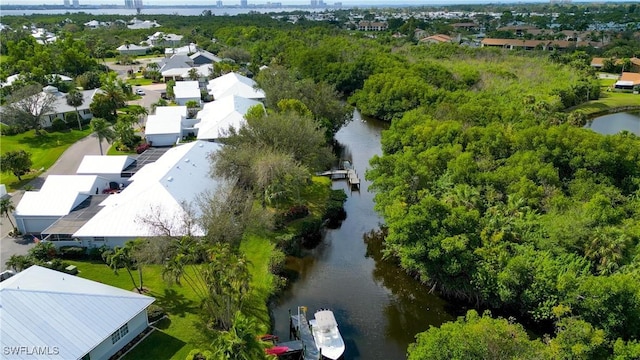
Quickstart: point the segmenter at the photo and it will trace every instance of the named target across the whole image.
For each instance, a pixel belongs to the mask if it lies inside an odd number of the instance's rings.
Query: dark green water
[[[319,246],[309,251],[303,258],[290,258],[287,266],[299,276],[282,295],[280,300],[272,309],[275,322],[275,332],[283,340],[288,339],[288,310],[295,312],[298,305],[307,306],[311,315],[320,308],[333,309],[346,345],[345,359],[405,359],[407,346],[413,341],[417,333],[451,320],[461,314],[461,310],[451,309],[445,301],[433,294],[429,294],[429,290],[407,275],[396,264],[382,259],[381,250],[381,238],[365,236],[373,230],[377,230],[382,220],[373,209],[373,194],[367,191],[369,183],[363,178],[370,158],[381,153],[380,136],[385,124],[377,121],[361,122],[359,114],[354,114],[354,120],[337,134],[336,138],[344,147],[343,158],[351,160],[361,180],[361,192],[350,192],[345,181],[334,181],[334,188],[344,188],[349,196],[345,206],[347,218],[338,229],[328,230]]]

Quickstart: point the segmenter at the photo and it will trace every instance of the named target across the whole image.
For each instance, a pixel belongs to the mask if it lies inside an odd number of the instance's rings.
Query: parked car
[[[135,92],[137,95],[144,95],[146,94],[144,90],[142,89],[136,89]]]

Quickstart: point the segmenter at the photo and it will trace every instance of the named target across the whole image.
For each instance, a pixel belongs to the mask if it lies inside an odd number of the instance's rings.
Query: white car
[[[136,89],[135,92],[137,95],[144,95],[146,94],[144,90],[142,89]]]

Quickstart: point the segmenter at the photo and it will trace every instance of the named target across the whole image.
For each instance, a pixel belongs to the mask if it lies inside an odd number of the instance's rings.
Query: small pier
[[[340,169],[334,169],[327,171],[318,173],[315,175],[322,176],[326,176],[334,180],[339,180],[346,179],[349,185],[351,190],[360,190],[360,180],[355,170],[351,165],[350,161],[343,161]]]
[[[316,346],[315,341],[311,332],[310,326],[307,320],[305,312],[301,312],[298,314],[290,316],[290,330],[293,335],[302,342],[304,360],[319,360],[321,355],[319,350]]]

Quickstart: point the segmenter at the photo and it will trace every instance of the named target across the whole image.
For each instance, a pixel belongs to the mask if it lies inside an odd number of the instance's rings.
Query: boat
[[[313,337],[316,345],[324,358],[335,360],[339,359],[343,354],[345,350],[345,345],[342,337],[338,329],[338,326],[332,311],[323,309],[315,313],[315,318],[309,321],[310,326],[311,325]]]

